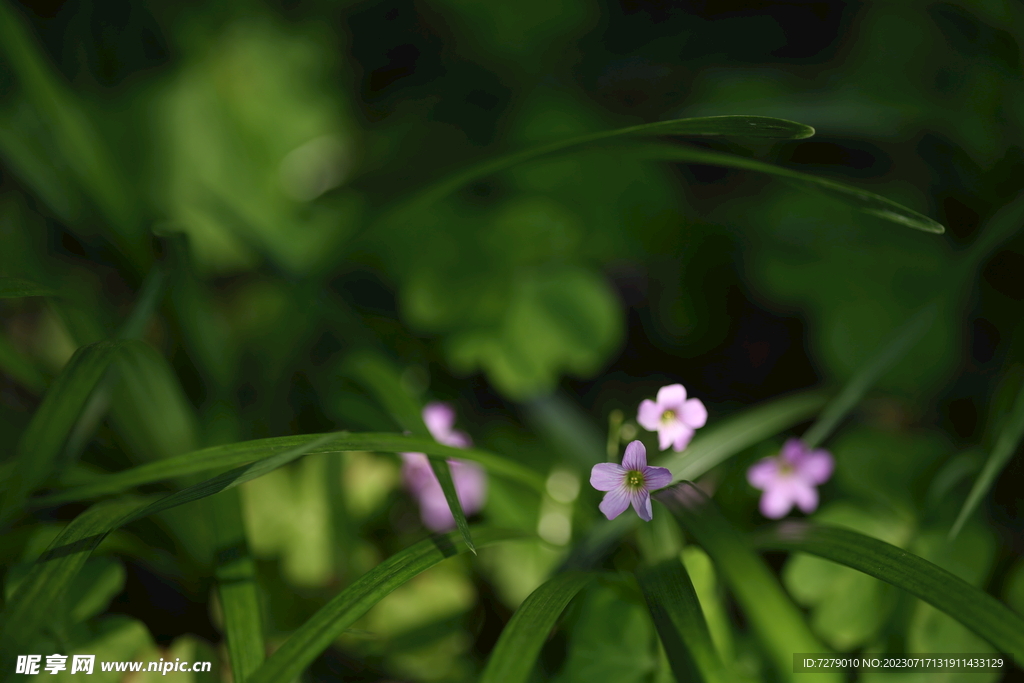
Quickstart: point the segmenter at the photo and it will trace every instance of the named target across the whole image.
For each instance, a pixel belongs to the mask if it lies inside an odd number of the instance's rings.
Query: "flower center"
[[[665,410],[661,417],[661,424],[665,425],[669,424],[676,420],[676,415],[675,411],[671,410]]]
[[[632,489],[638,489],[643,487],[645,482],[643,473],[638,470],[629,470],[626,474],[625,480],[628,487]]]
[[[784,458],[780,458],[780,462],[778,470],[778,475],[786,477],[791,476],[795,470],[794,465]]]

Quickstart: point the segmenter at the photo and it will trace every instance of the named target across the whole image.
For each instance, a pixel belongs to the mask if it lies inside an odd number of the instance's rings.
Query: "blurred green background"
[[[477,444],[577,482],[603,454],[607,415],[616,408],[633,418],[639,401],[676,380],[709,406],[710,421],[757,401],[811,386],[837,387],[942,286],[954,289],[926,339],[883,382],[830,447],[840,466],[824,491],[821,518],[852,526],[929,557],[1024,610],[1024,464],[1013,459],[955,551],[941,542],[1023,376],[1024,232],[998,213],[1024,190],[1023,4],[1016,2],[662,2],[638,0],[174,2],[52,1],[9,4],[0,18],[0,275],[31,279],[62,293],[58,305],[37,298],[0,301],[0,436],[13,445],[52,378],[77,346],[115,334],[134,306],[148,274],[167,268],[166,295],[143,336],[168,362],[147,360],[111,391],[109,414],[64,472],[114,470],[208,444],[330,429],[394,431],[397,427],[345,368],[348,353],[369,347],[391,359],[411,395],[452,402]],[[341,458],[311,457],[243,487],[249,542],[258,558],[269,633],[280,640],[339,586],[424,533],[392,457],[353,453]],[[309,680],[462,680],[476,672],[511,611],[562,557],[566,539],[483,553],[480,564],[446,563],[399,590],[314,665]],[[622,150],[590,149],[533,162],[473,184],[404,222],[388,213],[409,193],[481,158],[579,134],[675,117],[756,113],[814,125],[816,136],[799,142],[696,143],[854,184],[900,202],[947,225],[942,236],[904,229],[750,172],[644,161]],[[98,611],[126,615],[116,634],[132,647],[217,647],[221,640],[206,543],[188,506],[119,535],[108,595]],[[854,572],[800,557],[780,569],[822,639],[840,651],[903,646],[915,651],[983,651],[984,645],[945,617]],[[756,494],[743,480],[743,468],[782,441],[765,444],[712,473],[726,514],[745,527],[757,525]],[[529,529],[563,500],[534,498],[494,480],[483,518]],[[547,647],[544,664],[553,675],[569,663],[622,636],[589,626]],[[627,624],[637,605],[607,587],[588,595],[575,618],[585,625],[589,609],[618,610]],[[654,664],[646,660],[599,669],[617,681],[646,680]],[[45,546],[39,528],[19,541],[27,556]],[[565,681],[599,678],[574,664]],[[646,621],[627,636],[651,642]],[[70,518],[79,508],[56,510],[50,523]]]

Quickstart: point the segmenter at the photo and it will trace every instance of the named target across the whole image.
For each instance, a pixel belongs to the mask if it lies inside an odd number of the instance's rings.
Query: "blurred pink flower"
[[[590,482],[595,489],[607,492],[599,506],[600,511],[611,521],[627,509],[631,504],[642,520],[649,521],[653,518],[649,492],[667,486],[671,483],[672,475],[668,469],[661,467],[647,466],[645,446],[638,440],[634,440],[626,446],[621,466],[614,463],[600,463],[593,466]]]
[[[788,439],[778,456],[764,458],[750,467],[747,473],[748,482],[754,487],[763,491],[759,507],[764,516],[773,519],[778,519],[788,514],[794,504],[805,513],[811,513],[817,508],[818,500],[817,486],[826,482],[834,470],[834,459],[828,451],[821,449],[809,450],[800,439]]]
[[[402,474],[406,487],[419,503],[422,521],[427,528],[438,532],[455,528],[455,521],[441,487],[426,455],[422,453],[402,453],[403,463]],[[481,509],[485,500],[487,483],[486,474],[482,467],[475,463],[461,460],[449,459],[448,462],[458,498],[466,515],[470,515]],[[422,415],[429,432],[438,443],[458,448],[472,447],[472,439],[464,432],[454,429],[455,411],[450,405],[440,402],[431,402],[424,407]]]
[[[680,384],[673,384],[661,388],[658,392],[656,401],[645,399],[639,406],[637,418],[638,423],[647,430],[658,432],[660,450],[666,450],[671,446],[677,452],[684,450],[692,438],[696,429],[705,425],[707,418],[707,411],[701,400],[693,398],[687,399],[686,389]]]

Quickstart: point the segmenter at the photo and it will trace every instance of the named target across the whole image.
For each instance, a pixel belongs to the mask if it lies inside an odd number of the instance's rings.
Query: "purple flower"
[[[673,384],[661,388],[658,392],[656,401],[645,399],[639,406],[637,418],[638,423],[649,431],[657,431],[659,436],[659,449],[666,450],[671,445],[676,452],[683,451],[692,438],[695,430],[703,426],[707,419],[707,411],[701,400],[693,398],[688,400],[685,388],[680,384]]]
[[[426,455],[421,453],[402,453],[403,461],[402,475],[406,486],[419,503],[423,524],[433,531],[446,531],[455,528],[455,521],[441,487]],[[485,500],[487,483],[486,474],[478,464],[462,460],[448,459],[457,496],[465,513],[470,516],[481,508]],[[473,443],[467,433],[454,429],[455,411],[450,405],[439,402],[431,402],[424,407],[422,417],[434,440],[442,444],[459,448],[469,448]]]
[[[668,468],[647,466],[645,446],[638,440],[634,440],[626,446],[621,466],[613,463],[601,463],[593,466],[590,480],[591,486],[600,491],[607,491],[599,507],[602,513],[611,521],[627,509],[630,503],[642,520],[649,521],[653,518],[649,492],[667,486],[671,483],[672,476]]]
[[[800,439],[788,439],[777,457],[764,458],[750,467],[747,473],[748,482],[754,487],[764,491],[760,501],[760,510],[765,517],[778,519],[788,514],[795,503],[804,513],[812,513],[818,505],[818,494],[815,487],[827,481],[834,470],[834,460],[829,452],[821,449],[809,450]]]

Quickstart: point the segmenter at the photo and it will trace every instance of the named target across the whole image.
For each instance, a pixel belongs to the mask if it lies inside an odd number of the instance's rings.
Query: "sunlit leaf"
[[[879,540],[849,530],[800,521],[783,523],[757,535],[754,541],[759,548],[806,552],[856,569],[907,591],[951,616],[991,643],[1001,652],[1012,654],[1019,662],[1024,656],[1024,620],[996,599],[960,578],[922,558]]]
[[[250,678],[265,659],[261,612],[255,576],[255,564],[248,548],[240,506],[241,502],[237,491],[228,490],[210,498],[207,504],[214,530],[216,558],[215,574],[224,620],[224,626],[233,680],[242,683]]]
[[[815,191],[840,201],[862,212],[890,222],[928,232],[942,234],[945,230],[944,226],[930,218],[879,195],[835,181],[829,180],[748,158],[684,145],[660,145],[648,147],[638,152],[643,158],[675,162],[712,165],[761,172],[783,179],[799,187]]]
[[[558,617],[575,595],[593,579],[593,575],[577,572],[565,572],[556,575],[538,588],[523,602],[506,625],[494,648],[480,677],[480,683],[526,683],[542,647]]]
[[[459,532],[451,532],[424,540],[392,556],[365,574],[321,608],[286,640],[249,679],[249,683],[274,683],[293,680],[342,633],[379,601],[398,587],[430,567],[447,558],[469,550]],[[502,541],[523,537],[521,533],[476,527],[472,532],[479,548]]]
[[[1004,426],[982,470],[972,487],[949,534],[951,539],[957,535],[966,521],[995,482],[997,476],[1016,451],[1024,435],[1024,384],[1023,382]]]
[[[672,668],[678,680],[688,680],[714,682],[727,680],[719,655],[715,648],[700,604],[688,573],[679,559],[673,558],[637,571],[636,576],[649,608]]]
[[[906,354],[925,334],[931,327],[934,322],[938,307],[935,302],[926,306],[896,331],[888,341],[850,380],[838,395],[829,402],[816,421],[805,433],[802,438],[809,449],[813,449],[825,441],[839,423],[861,400],[882,374],[890,368]]]
[[[793,604],[764,560],[756,554],[746,538],[725,519],[711,500],[692,483],[683,482],[654,494],[654,498],[668,508],[684,530],[695,538],[712,559],[737,601],[741,610],[762,643],[778,676],[783,680],[820,681],[838,681],[843,679],[839,673],[801,674],[797,679],[792,670],[793,653],[828,652],[827,648],[814,637],[797,607]]]

